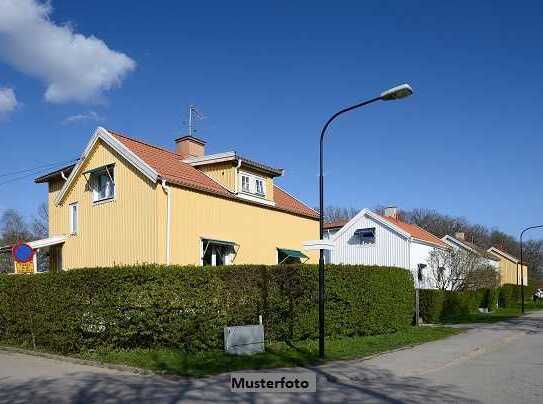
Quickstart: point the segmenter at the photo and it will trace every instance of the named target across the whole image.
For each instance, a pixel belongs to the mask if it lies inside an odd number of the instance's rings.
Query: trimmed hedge
[[[268,266],[185,267],[145,266],[82,269],[65,272],[30,275],[0,275],[0,340],[65,353],[77,352],[83,349],[118,348],[174,347],[187,351],[220,350],[223,346],[223,326],[257,324],[258,315],[262,314],[267,338],[273,340],[297,340],[317,337],[318,327],[318,267],[308,265]],[[391,333],[411,325],[414,290],[412,277],[408,271],[399,268],[350,266],[326,266],[326,331],[328,336],[347,336]]]
[[[444,293],[442,290],[424,289],[419,290],[419,303],[420,315],[425,323],[438,323],[443,310],[444,297]]]

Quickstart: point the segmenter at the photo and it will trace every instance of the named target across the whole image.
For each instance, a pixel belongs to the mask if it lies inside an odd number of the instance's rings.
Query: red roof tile
[[[440,239],[436,236],[416,225],[403,222],[399,220],[389,216],[382,216],[384,219],[397,226],[406,232],[410,234],[413,238],[442,247],[448,248],[447,244]]]
[[[178,185],[197,190],[210,193],[221,197],[234,198],[245,203],[252,203],[247,201],[238,199],[235,195],[219,183],[212,179],[202,172],[189,164],[182,162],[179,155],[171,151],[154,146],[108,129],[112,135],[158,173],[161,178]],[[273,191],[275,206],[271,208],[313,218],[319,218],[318,213],[289,194],[275,185]],[[263,207],[264,205],[253,203]]]
[[[327,229],[334,229],[343,227],[344,225],[348,223],[349,220],[345,219],[339,219],[337,220],[331,221],[324,223],[323,229],[324,227],[325,231]]]

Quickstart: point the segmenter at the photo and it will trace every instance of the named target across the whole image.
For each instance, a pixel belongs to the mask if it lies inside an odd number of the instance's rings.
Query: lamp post
[[[383,92],[379,96],[343,109],[337,112],[329,118],[322,129],[320,137],[320,165],[319,188],[320,230],[319,237],[322,241],[324,233],[324,203],[323,192],[324,188],[323,167],[323,146],[324,136],[328,127],[332,121],[340,115],[353,110],[377,101],[383,101],[398,100],[409,96],[413,94],[412,88],[407,84],[402,84]],[[324,252],[321,248],[319,262],[319,357],[323,360],[325,352],[325,341],[324,337],[325,333],[324,308],[325,290],[324,261]]]
[[[521,310],[524,315],[525,310],[524,307],[524,293],[523,262],[523,243],[522,239],[525,232],[529,230],[539,228],[543,228],[543,225],[535,225],[537,226],[532,226],[528,227],[523,230],[522,231],[520,235],[520,258],[521,280]],[[517,267],[517,284],[518,282],[518,265]]]

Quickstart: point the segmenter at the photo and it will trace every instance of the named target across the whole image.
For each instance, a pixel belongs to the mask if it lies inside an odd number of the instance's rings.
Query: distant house
[[[49,248],[51,270],[147,263],[189,265],[273,264],[299,260],[316,262],[314,252],[303,253],[303,243],[318,234],[318,213],[277,185],[275,179],[283,175],[283,170],[244,157],[233,151],[215,154],[205,154],[205,141],[192,136],[184,136],[175,140],[175,147],[169,150],[99,127],[95,131],[77,164],[37,178],[35,183],[48,183],[49,230],[50,238],[40,241],[40,248]]]
[[[457,232],[454,237],[449,235],[445,235],[442,239],[446,244],[455,249],[459,249],[467,252],[475,254],[481,258],[483,264],[489,266],[493,268],[497,271],[499,271],[499,267],[500,259],[493,254],[488,252],[474,243],[467,240],[463,232]]]
[[[520,266],[520,260],[513,256],[495,247],[491,247],[486,251],[499,259],[499,263],[500,285],[508,284],[521,285],[519,284],[528,285],[528,269],[526,264],[522,265],[523,273],[521,277]],[[520,281],[523,280],[523,283]]]
[[[324,238],[334,242],[334,248],[325,254],[326,262],[334,264],[350,264],[392,266],[405,268],[411,271],[415,280],[420,288],[434,288],[428,265],[428,259],[432,249],[448,249],[448,245],[434,235],[416,225],[403,222],[399,219],[397,207],[385,208],[385,215],[380,215],[365,208],[349,221],[342,220],[326,223],[324,227],[325,231]]]

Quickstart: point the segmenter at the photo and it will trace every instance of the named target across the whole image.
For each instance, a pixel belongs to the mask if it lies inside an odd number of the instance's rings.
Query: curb
[[[4,346],[0,346],[0,351],[8,352],[40,357],[81,365],[89,366],[108,369],[128,372],[140,375],[151,376],[163,376],[163,373],[153,371],[141,368],[118,364],[113,364],[78,358],[60,355],[14,347]]]

